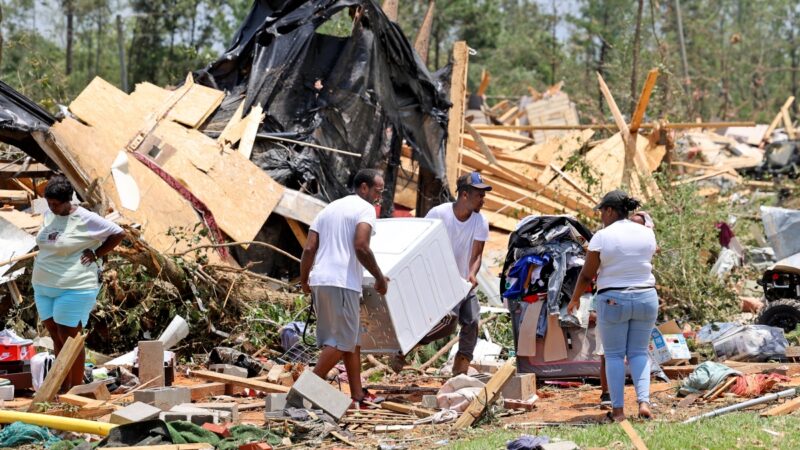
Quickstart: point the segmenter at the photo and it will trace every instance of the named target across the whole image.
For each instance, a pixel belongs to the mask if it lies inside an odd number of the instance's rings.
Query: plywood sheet
[[[163,252],[184,250],[190,247],[184,240],[176,243],[174,237],[168,235],[171,228],[191,230],[200,220],[193,208],[181,195],[169,186],[157,175],[134,158],[129,158],[129,169],[131,174],[137,181],[141,194],[141,201],[137,211],[123,210],[119,211],[125,217],[142,225],[144,239],[156,249]],[[120,200],[113,179],[110,175],[110,167],[119,150],[113,145],[95,128],[84,125],[73,119],[68,118],[51,126],[50,131],[58,147],[69,154],[88,175],[92,179],[98,179],[104,190],[115,204],[120,205]],[[214,259],[213,253],[208,254]]]
[[[196,128],[203,124],[208,117],[218,108],[224,98],[224,92],[194,83],[189,89],[171,109],[166,117],[171,120],[192,128]],[[160,87],[150,83],[145,82],[137,84],[134,92],[129,95],[140,109],[146,111],[156,111],[168,98],[172,91]]]

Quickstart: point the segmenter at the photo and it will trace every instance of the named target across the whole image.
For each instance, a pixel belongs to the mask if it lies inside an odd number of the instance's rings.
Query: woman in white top
[[[657,247],[653,230],[628,220],[629,214],[640,206],[639,202],[620,190],[614,190],[605,195],[595,210],[599,210],[604,227],[595,234],[589,244],[587,256],[567,311],[572,312],[578,308],[581,296],[597,275],[597,320],[606,360],[606,372],[612,404],[612,418],[616,421],[625,420],[624,407],[625,358],[627,358],[637,395],[640,417],[648,419],[653,417],[649,406],[650,362],[648,351],[650,336],[658,314],[658,302],[651,262]]]

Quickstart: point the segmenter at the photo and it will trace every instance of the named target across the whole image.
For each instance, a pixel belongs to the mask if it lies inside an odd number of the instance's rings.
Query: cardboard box
[[[674,320],[653,329],[651,335],[651,341],[649,345],[649,351],[655,361],[662,365],[674,365],[682,361],[688,361],[691,357],[691,353],[680,328]]]

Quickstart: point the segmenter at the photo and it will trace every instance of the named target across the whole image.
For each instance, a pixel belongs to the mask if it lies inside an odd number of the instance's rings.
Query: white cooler
[[[470,284],[459,275],[447,233],[441,221],[437,219],[411,218],[378,219],[375,234],[371,239],[371,248],[383,273],[390,278],[387,296],[380,296],[374,289],[374,277],[365,269],[363,285],[363,300],[361,308],[361,350],[365,353],[407,353],[466,296],[470,289]]]

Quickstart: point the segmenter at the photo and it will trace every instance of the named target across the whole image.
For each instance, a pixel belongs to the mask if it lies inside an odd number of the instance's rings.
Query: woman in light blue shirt
[[[77,336],[86,324],[100,289],[100,259],[114,249],[123,239],[125,234],[122,228],[92,212],[71,203],[74,189],[64,176],[55,176],[46,184],[45,195],[50,210],[44,214],[43,226],[36,237],[39,252],[34,263],[32,278],[36,306],[40,319],[52,338],[57,357],[68,338]],[[83,383],[85,352],[81,350],[62,386],[62,392]]]

